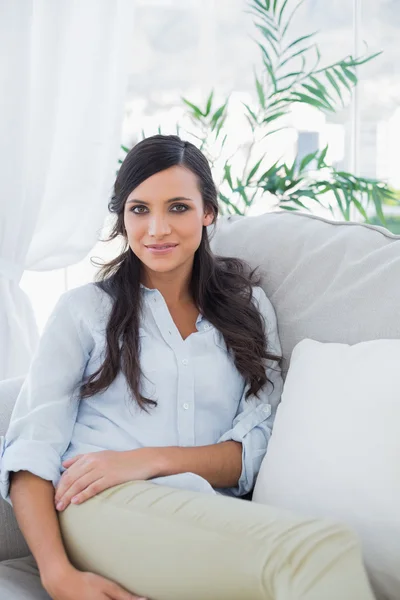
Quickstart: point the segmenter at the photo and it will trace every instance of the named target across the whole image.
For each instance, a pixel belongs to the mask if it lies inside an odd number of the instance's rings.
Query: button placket
[[[178,368],[178,382],[177,405],[177,424],[179,444],[183,446],[193,446],[195,443],[194,418],[194,378],[193,361],[191,361],[184,355],[178,352],[177,358]]]

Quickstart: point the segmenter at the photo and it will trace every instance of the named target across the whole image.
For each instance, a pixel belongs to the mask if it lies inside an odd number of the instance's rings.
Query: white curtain
[[[22,375],[26,371],[38,338],[37,328],[29,300],[18,286],[24,269],[39,271],[61,268],[82,260],[94,245],[104,220],[117,165],[129,66],[134,59],[132,52],[134,0],[0,0],[0,379]]]

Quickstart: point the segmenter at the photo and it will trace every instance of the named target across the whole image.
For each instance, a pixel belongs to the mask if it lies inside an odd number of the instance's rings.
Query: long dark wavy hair
[[[124,207],[129,194],[146,179],[159,172],[176,165],[182,165],[196,175],[205,208],[212,212],[215,220],[218,215],[217,192],[207,160],[198,148],[174,135],[155,135],[141,141],[128,153],[118,173],[109,207],[110,212],[117,216],[109,240],[122,236],[126,243],[119,256],[102,266],[96,277],[96,284],[111,296],[113,303],[106,331],[106,351],[103,364],[81,385],[81,398],[89,397],[108,388],[121,370],[137,403],[146,411],[158,403],[141,395],[141,368],[139,358],[139,338],[138,333],[142,307],[142,297],[140,285],[142,278],[142,263],[129,247],[124,225]],[[281,357],[269,353],[263,319],[252,301],[252,285],[259,285],[259,279],[246,263],[238,259],[215,256],[210,247],[207,228],[203,227],[201,243],[195,254],[190,289],[194,301],[200,313],[221,332],[238,371],[243,376],[248,387],[246,397],[258,393],[267,382],[266,359],[281,361]]]

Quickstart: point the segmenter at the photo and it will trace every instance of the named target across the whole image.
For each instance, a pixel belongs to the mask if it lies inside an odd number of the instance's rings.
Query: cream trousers
[[[79,506],[69,506],[59,517],[64,543],[71,560],[79,569],[94,572],[115,581],[127,589],[152,600],[374,600],[364,568],[357,537],[343,526],[319,520],[304,520],[285,511],[247,501],[160,486],[147,482],[130,482],[107,490]],[[0,565],[0,600],[48,600],[48,596],[40,587],[40,580],[32,558],[30,564],[7,561]],[[30,593],[26,595],[27,578],[31,577]]]

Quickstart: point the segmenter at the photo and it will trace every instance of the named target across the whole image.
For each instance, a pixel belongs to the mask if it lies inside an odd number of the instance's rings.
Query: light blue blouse
[[[197,331],[183,341],[160,291],[142,287],[144,310],[139,332],[141,348],[140,363],[144,374],[142,391],[145,396],[156,399],[159,404],[147,413],[139,408],[129,391],[125,377],[120,373],[107,390],[84,400],[79,400],[79,387],[83,378],[93,373],[103,361],[105,349],[105,329],[111,308],[111,298],[94,284],[88,284],[63,294],[49,319],[12,414],[10,425],[0,448],[0,493],[9,502],[9,471],[26,470],[57,485],[63,469],[61,462],[78,454],[108,450],[123,451],[151,446],[203,446],[233,440],[242,443],[243,468],[237,488],[218,490],[229,495],[241,496],[252,489],[269,441],[274,416],[282,391],[282,377],[276,361],[268,361],[266,365],[267,376],[275,385],[267,384],[258,398],[244,399],[245,384],[226,348],[223,337],[218,330],[199,314],[196,324]],[[274,309],[262,289],[257,287],[253,291],[253,298],[265,320],[270,352],[280,355],[281,351]],[[197,475],[189,473],[153,479],[155,483],[215,493],[207,481]]]

